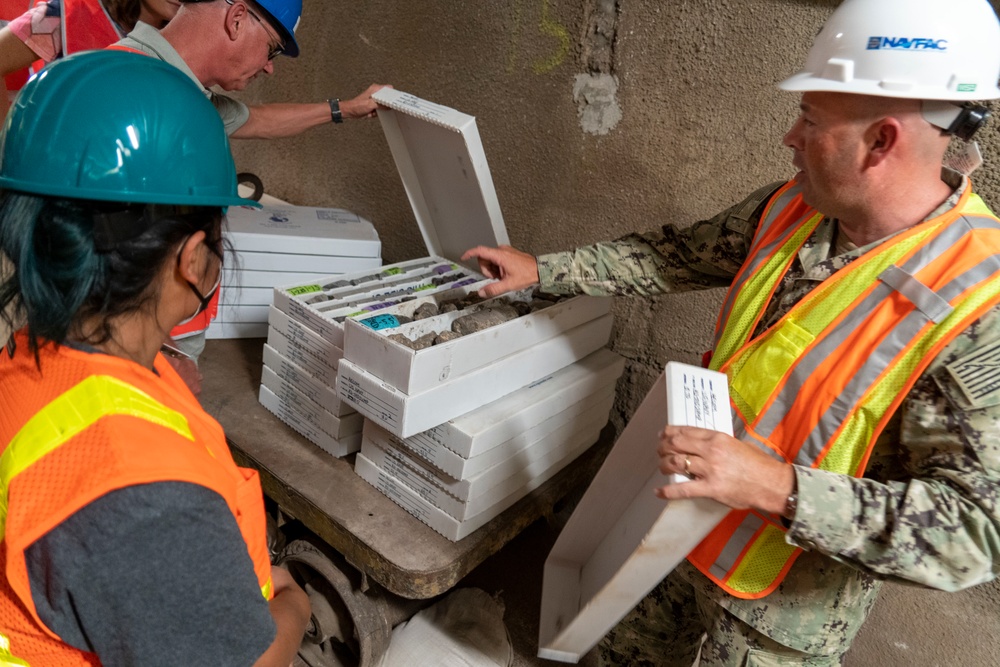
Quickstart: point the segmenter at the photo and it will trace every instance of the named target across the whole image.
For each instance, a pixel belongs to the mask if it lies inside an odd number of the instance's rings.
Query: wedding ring
[[[685,476],[689,477],[690,478],[691,477],[690,466],[690,458],[687,456],[685,456],[685,461],[684,472]]]

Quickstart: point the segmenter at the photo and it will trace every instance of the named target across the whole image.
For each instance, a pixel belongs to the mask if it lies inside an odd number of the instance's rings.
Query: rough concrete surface
[[[307,0],[299,33],[302,56],[278,59],[274,77],[256,82],[240,96],[249,102],[318,100],[352,97],[373,82],[382,82],[476,116],[512,244],[535,253],[558,250],[672,222],[687,224],[714,214],[765,182],[791,177],[790,152],[780,141],[797,113],[797,96],[776,89],[774,83],[796,71],[821,23],[837,3],[833,0],[479,0],[428,0],[418,3],[384,0],[349,3]],[[268,193],[295,203],[346,207],[373,221],[380,233],[386,263],[427,254],[377,120],[315,129],[298,138],[268,142],[235,142],[238,169],[261,175]],[[1000,628],[996,584],[953,595],[893,586],[884,596],[850,656],[851,665],[997,665]],[[614,348],[629,360],[615,413],[619,424],[631,414],[666,360],[696,361],[707,347],[721,295],[716,292],[617,302]],[[604,100],[619,107],[621,118],[582,124],[577,81],[605,75],[616,83]],[[996,210],[1000,205],[1000,119],[994,119],[981,138],[987,162],[974,178],[978,190]]]

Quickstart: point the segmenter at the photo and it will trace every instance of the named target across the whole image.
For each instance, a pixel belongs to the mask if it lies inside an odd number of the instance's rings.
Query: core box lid
[[[477,245],[498,246],[509,242],[493,183],[474,117],[391,88],[384,88],[373,94],[373,99],[388,109],[379,109],[378,115],[429,254],[457,262],[465,251]]]
[[[247,206],[229,207],[227,214],[227,235],[235,250],[272,253],[306,254],[335,256],[377,258],[381,256],[381,242],[372,223],[352,212],[342,209],[272,204],[257,208]]]

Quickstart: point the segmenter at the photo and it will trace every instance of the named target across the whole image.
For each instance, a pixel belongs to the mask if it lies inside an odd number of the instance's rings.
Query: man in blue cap
[[[373,85],[355,98],[343,101],[332,99],[315,103],[280,103],[249,106],[238,100],[207,90],[215,85],[227,91],[241,90],[260,73],[273,73],[273,60],[279,55],[298,56],[299,48],[294,33],[302,14],[302,0],[181,0],[182,6],[174,18],[160,31],[140,21],[130,34],[113,48],[137,51],[172,64],[200,84],[222,117],[226,131],[232,138],[273,138],[293,136],[318,125],[375,116],[376,103],[370,97],[381,85]]]
[[[214,86],[230,91],[243,90],[257,75],[273,73],[273,60],[279,55],[298,56],[300,50],[294,35],[302,14],[302,0],[181,0],[181,8],[170,22],[160,31],[140,21],[129,35],[110,48],[137,52],[157,58],[175,66],[196,82],[217,109],[229,137],[243,139],[289,137],[326,123],[374,117],[377,105],[370,96],[383,86],[375,83],[355,98],[348,100],[331,99],[316,103],[277,103],[249,106],[240,101],[208,89]],[[209,309],[171,334],[174,342],[182,352],[196,360],[204,347],[205,332],[215,313],[216,301]],[[193,387],[197,387],[197,373],[189,368],[186,372]]]

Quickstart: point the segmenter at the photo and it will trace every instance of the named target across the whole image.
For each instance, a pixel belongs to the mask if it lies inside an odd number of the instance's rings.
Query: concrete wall
[[[241,96],[249,102],[318,100],[351,97],[373,82],[382,82],[476,116],[512,243],[534,253],[558,250],[669,222],[684,224],[712,215],[766,182],[791,176],[790,153],[780,142],[797,113],[797,97],[773,86],[803,63],[810,40],[837,2],[830,0],[426,0],[422,2],[305,0],[305,16],[299,34],[303,55],[296,60],[280,59],[271,80],[258,82]],[[295,139],[235,144],[238,169],[260,174],[269,193],[295,203],[338,206],[358,212],[377,224],[387,263],[426,255],[420,236],[377,121],[321,127]],[[884,597],[851,656],[852,665],[990,665],[999,663],[1000,619],[996,613],[998,586],[988,586],[952,596],[893,586]],[[697,361],[709,342],[721,291],[617,301],[614,348],[630,360],[617,409],[619,419],[631,414],[666,360]],[[984,132],[987,163],[976,178],[978,190],[1000,211],[1000,121]],[[609,98],[608,76],[617,80],[617,91]],[[579,82],[597,84],[584,91]]]

